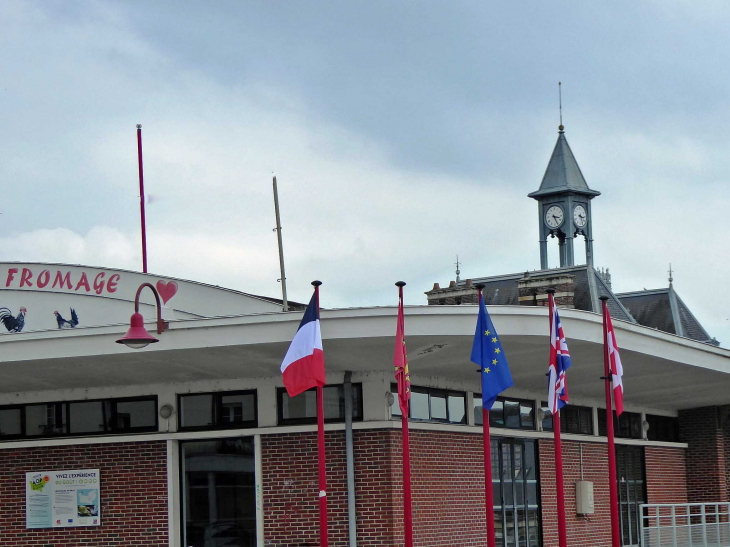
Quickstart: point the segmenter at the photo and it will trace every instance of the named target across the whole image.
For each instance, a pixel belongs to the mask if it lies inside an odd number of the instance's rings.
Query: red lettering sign
[[[72,287],[70,279],[70,272],[66,272],[66,274],[62,278],[61,271],[57,271],[55,279],[52,288],[56,287],[57,283],[60,283],[60,288],[63,288],[64,284],[67,284],[67,289],[71,289]]]
[[[107,289],[109,293],[113,293],[116,292],[117,288],[117,284],[120,279],[120,275],[119,274],[115,274],[110,277],[108,282],[107,285]]]
[[[15,275],[19,270],[16,268],[10,268],[8,271],[8,275],[6,283],[6,287],[10,286],[10,284],[13,280]]]
[[[82,272],[82,273],[81,277],[74,290],[77,291],[83,285],[88,293],[91,289],[85,272]]]
[[[100,272],[95,278],[94,280],[94,284],[93,286],[96,293],[97,294],[101,294],[103,290],[105,282],[104,280],[104,276],[105,276],[104,272]]]
[[[38,289],[39,288],[45,288],[49,282],[50,280],[50,274],[49,270],[46,269],[41,272],[36,281]]]
[[[21,276],[20,286],[21,288],[27,284],[29,286],[33,286],[33,283],[29,280],[33,277],[32,271],[26,268],[23,268],[23,270]]]

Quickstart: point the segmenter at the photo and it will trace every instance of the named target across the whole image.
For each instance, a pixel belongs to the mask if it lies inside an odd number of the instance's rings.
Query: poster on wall
[[[26,472],[26,528],[46,528],[100,526],[100,470],[82,470],[47,472]]]

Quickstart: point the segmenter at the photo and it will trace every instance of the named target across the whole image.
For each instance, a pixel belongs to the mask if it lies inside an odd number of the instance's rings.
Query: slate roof
[[[594,197],[600,195],[600,192],[589,188],[564,134],[561,130],[540,186],[538,190],[527,195],[532,198],[538,198],[542,196],[569,191]]]
[[[695,317],[670,284],[668,288],[630,292],[616,295],[621,302],[629,311],[639,324],[697,341],[719,346],[718,341],[711,337]]]
[[[636,322],[590,264],[570,267],[535,271],[529,272],[529,276],[534,279],[542,277],[552,277],[560,273],[566,273],[574,276],[574,308],[601,314],[599,297],[604,295],[608,297],[608,305],[612,318],[632,322]],[[519,305],[517,282],[524,277],[525,273],[517,273],[490,277],[476,278],[472,280],[474,284],[485,283],[483,293],[486,305]],[[465,282],[461,281],[458,285],[463,286]]]

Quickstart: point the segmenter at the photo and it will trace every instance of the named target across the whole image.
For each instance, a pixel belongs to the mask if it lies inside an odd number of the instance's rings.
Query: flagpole
[[[496,546],[495,537],[494,512],[492,465],[491,464],[491,440],[490,433],[489,410],[482,405],[483,429],[484,474],[485,476],[485,496],[487,531],[487,547],[494,547]],[[477,284],[479,299],[479,305],[481,306],[484,284]],[[480,377],[483,372],[480,368]]]
[[[404,512],[404,527],[405,547],[412,547],[413,543],[412,518],[412,504],[411,481],[410,457],[409,436],[408,413],[401,411],[402,433],[403,469],[403,490]],[[403,281],[399,281],[395,283],[399,290],[399,306],[403,306],[403,287],[407,284]]]
[[[558,531],[559,547],[567,547],[567,537],[565,515],[565,503],[562,453],[559,409],[553,416],[554,449],[555,455],[555,469],[556,483],[557,503]],[[553,325],[554,309],[555,305],[554,298],[555,289],[549,288],[546,292],[548,293],[549,305],[550,332],[552,341],[552,329],[558,327]],[[558,333],[555,333],[556,343],[560,343]]]
[[[327,503],[325,443],[324,426],[323,393],[323,386],[317,385],[317,413],[318,435],[318,467],[319,489],[319,512],[320,534],[320,547],[328,547],[328,526]],[[314,281],[310,284],[314,285],[317,304],[317,309],[319,313],[319,286],[323,283],[320,281]]]
[[[619,529],[617,485],[615,453],[613,414],[611,392],[611,372],[609,362],[607,334],[607,296],[601,296],[602,306],[603,326],[604,348],[604,368],[605,376],[602,378],[605,382],[606,406],[606,416],[608,445],[609,477],[609,497],[611,521],[612,541],[612,547],[620,547],[621,543]]]
[[[142,143],[141,128],[141,124],[137,124],[138,161],[140,196],[141,231],[143,268],[143,273],[147,273],[147,261],[146,238],[146,228],[145,205],[143,174]]]

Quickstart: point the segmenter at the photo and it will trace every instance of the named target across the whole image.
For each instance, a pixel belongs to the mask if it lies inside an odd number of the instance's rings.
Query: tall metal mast
[[[276,176],[273,176],[273,188],[275,209],[276,221],[276,228],[273,230],[277,232],[281,277],[279,280],[282,285],[283,307],[283,311],[288,311],[288,307],[286,285],[286,280],[284,262],[283,247],[281,230],[280,217],[277,183]]]

